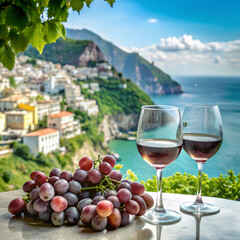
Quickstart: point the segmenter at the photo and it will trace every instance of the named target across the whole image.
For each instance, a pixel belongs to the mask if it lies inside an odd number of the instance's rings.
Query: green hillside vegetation
[[[103,79],[98,78],[87,81],[90,82],[98,82],[101,90],[93,94],[88,92],[87,90],[82,88],[82,92],[86,98],[95,99],[100,109],[100,116],[109,115],[114,115],[119,113],[123,113],[127,114],[131,113],[135,113],[139,114],[141,109],[141,105],[150,105],[154,104],[148,95],[129,79],[121,79],[115,78]],[[125,83],[127,87],[125,89],[120,86]],[[78,84],[82,84],[78,82]]]
[[[173,81],[169,75],[163,72],[163,71],[147,61],[136,53],[129,53],[125,52],[116,46],[112,43],[103,39],[98,35],[86,29],[78,30],[71,29],[67,29],[67,37],[72,39],[83,40],[90,40],[94,42],[98,45],[104,56],[107,61],[117,69],[117,71],[122,72],[125,77],[130,78],[134,82],[139,84],[143,89],[150,79],[156,78],[157,82],[165,86],[175,86],[179,85],[177,82]],[[141,76],[140,83],[136,73],[136,67],[140,68],[139,69],[140,75]]]
[[[83,41],[78,41],[70,39],[62,40],[64,39],[60,38],[56,41],[56,43],[49,44],[45,46],[43,51],[41,55],[36,49],[31,46],[29,46],[25,52],[26,55],[35,58],[41,59],[55,63],[59,63],[63,65],[68,64],[72,65],[76,65],[77,62],[78,64],[78,59],[85,49],[85,48],[92,42],[87,40]]]

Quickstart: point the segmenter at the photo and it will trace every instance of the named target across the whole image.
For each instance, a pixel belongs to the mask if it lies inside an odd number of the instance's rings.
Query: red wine
[[[186,152],[197,162],[205,162],[217,153],[217,152],[221,146],[222,142],[222,137],[216,136],[215,135],[199,134],[188,133],[183,135],[183,147]]]
[[[164,168],[176,159],[180,153],[182,148],[182,144],[181,142],[176,140],[162,139],[146,139],[148,140],[143,140],[136,144],[139,152],[144,160],[152,166],[156,168],[157,169],[162,169]]]

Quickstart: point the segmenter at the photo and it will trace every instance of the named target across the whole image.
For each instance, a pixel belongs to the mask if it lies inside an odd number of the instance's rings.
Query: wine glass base
[[[145,222],[156,225],[159,224],[169,224],[180,221],[181,219],[181,214],[175,211],[171,210],[164,210],[167,211],[163,213],[157,212],[153,209],[150,209],[142,216],[141,217]]]
[[[184,212],[193,214],[202,215],[206,215],[215,214],[219,212],[220,210],[221,209],[217,206],[213,204],[206,203],[200,204],[195,204],[191,202],[186,202],[180,205],[180,210]]]

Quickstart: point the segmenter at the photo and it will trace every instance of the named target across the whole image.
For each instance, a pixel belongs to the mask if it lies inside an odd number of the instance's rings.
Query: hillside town
[[[60,138],[70,138],[75,136],[81,134],[81,123],[75,117],[74,113],[67,111],[67,106],[74,110],[79,110],[90,116],[97,116],[99,112],[99,107],[95,99],[86,99],[81,92],[81,87],[92,93],[100,91],[99,83],[93,81],[89,82],[88,79],[100,78],[107,79],[113,76],[112,67],[107,62],[96,63],[94,67],[77,67],[70,65],[63,66],[42,60],[32,59],[26,56],[19,56],[16,60],[14,70],[10,71],[0,65],[0,139],[1,145],[5,145],[15,140],[26,144],[29,148],[32,154],[36,156],[40,152],[46,154],[60,149]],[[81,86],[76,84],[77,81],[81,81]],[[42,127],[44,121],[46,122],[45,127]]]

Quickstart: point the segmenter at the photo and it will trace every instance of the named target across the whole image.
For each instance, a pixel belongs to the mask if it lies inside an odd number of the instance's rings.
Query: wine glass
[[[197,195],[196,199],[194,203],[188,202],[181,204],[180,209],[185,212],[189,213],[200,214],[212,214],[220,212],[220,208],[212,204],[207,203],[203,203],[201,195],[202,179],[202,172],[204,163],[209,159],[215,155],[221,146],[223,137],[222,124],[221,116],[217,105],[186,105],[183,114],[183,142],[183,147],[186,152],[195,160],[198,166],[198,176]]]
[[[182,137],[182,126],[180,113],[178,107],[155,105],[151,105],[147,106],[142,106],[138,125],[137,138],[137,147],[139,152],[144,160],[153,167],[156,168],[157,174],[157,195],[155,208],[147,211],[142,217],[145,221],[154,224],[165,224],[179,221],[181,218],[181,214],[175,211],[164,209],[162,197],[162,173],[164,168],[175,160],[179,155],[181,151],[183,142]]]

